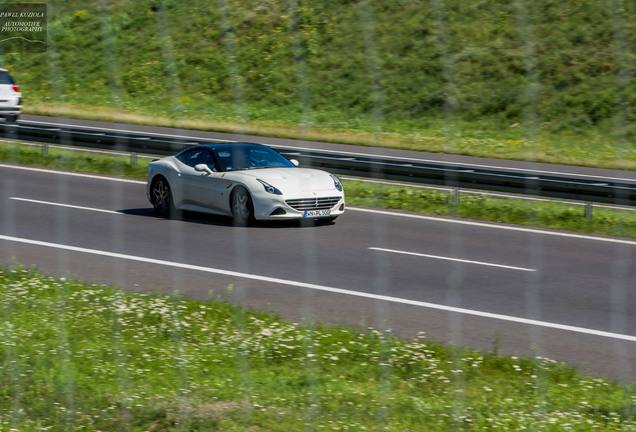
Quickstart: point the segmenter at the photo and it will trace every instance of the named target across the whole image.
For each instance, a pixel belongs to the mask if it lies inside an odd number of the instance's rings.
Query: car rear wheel
[[[248,191],[243,187],[239,186],[232,191],[231,201],[231,205],[233,224],[239,226],[246,226],[252,221],[254,217],[252,200]]]
[[[150,192],[151,202],[156,213],[163,217],[169,217],[177,212],[174,206],[173,199],[170,187],[168,181],[161,177],[153,181]]]

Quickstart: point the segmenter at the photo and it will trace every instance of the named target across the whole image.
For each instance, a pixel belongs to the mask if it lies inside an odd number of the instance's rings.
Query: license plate
[[[311,211],[305,210],[302,217],[307,218],[312,217],[329,216],[331,212],[331,210],[326,209],[328,210],[315,210]]]

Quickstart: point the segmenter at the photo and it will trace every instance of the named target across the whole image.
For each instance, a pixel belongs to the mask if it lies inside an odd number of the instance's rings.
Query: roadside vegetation
[[[293,323],[271,314],[250,312],[217,300],[195,301],[172,296],[130,293],[103,286],[47,277],[28,269],[0,269],[0,302],[2,317],[0,325],[0,431],[26,430],[143,431],[200,430],[289,432],[311,430],[348,431],[382,430],[397,431],[515,431],[519,430],[636,431],[636,389],[586,376],[562,364],[540,357],[523,359],[442,346],[428,341],[423,335],[407,342],[380,331]],[[220,294],[226,288],[209,285]]]
[[[583,205],[553,201],[542,201],[461,193],[459,204],[453,206],[449,192],[399,185],[371,183],[363,181],[343,180],[348,205],[373,208],[392,209],[412,212],[429,215],[458,217],[476,220],[522,225],[620,237],[636,238],[636,210],[594,207],[591,220],[585,219]],[[13,143],[0,143],[0,162],[24,165],[133,178],[145,181],[149,158],[138,157],[135,167],[131,165],[130,155],[117,156],[101,153],[61,149],[49,146],[48,154],[44,156],[40,145],[25,145]]]
[[[26,112],[260,134],[474,155],[636,170],[636,87],[631,82],[636,66],[636,19],[636,3],[627,1],[612,3],[574,0],[490,1],[459,0],[451,3],[422,1],[326,1],[238,0],[208,1],[148,0],[103,2],[50,0],[49,5],[49,45],[46,53],[2,53],[2,66],[10,69],[24,90]]]

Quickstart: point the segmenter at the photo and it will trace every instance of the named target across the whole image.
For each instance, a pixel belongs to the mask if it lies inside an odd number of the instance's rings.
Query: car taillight
[[[21,92],[20,91],[20,87],[16,84],[13,84],[12,87],[13,91],[17,93]]]

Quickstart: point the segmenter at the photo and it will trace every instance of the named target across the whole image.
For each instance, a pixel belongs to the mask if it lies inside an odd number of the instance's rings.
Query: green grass
[[[636,389],[583,375],[562,364],[541,358],[520,359],[432,344],[421,337],[403,342],[386,333],[329,326],[299,325],[270,314],[251,312],[217,301],[194,301],[172,296],[127,293],[112,288],[47,277],[19,268],[0,270],[0,383],[0,431],[28,430],[139,431],[203,430],[208,431],[294,431],[319,430],[342,431],[512,431],[517,430],[636,431]],[[212,281],[205,289],[226,290]]]
[[[592,220],[585,220],[583,206],[568,203],[536,201],[512,198],[504,198],[481,195],[461,194],[460,205],[451,205],[450,194],[446,192],[413,187],[344,180],[347,203],[355,206],[401,210],[431,215],[459,217],[477,220],[523,225],[613,236],[636,238],[636,211],[594,207]],[[136,167],[130,166],[130,156],[117,156],[88,152],[61,149],[50,147],[47,156],[43,156],[39,146],[31,146],[5,143],[0,145],[0,161],[23,165],[37,166],[74,171],[128,177],[144,180],[149,159],[139,158]]]
[[[521,4],[503,0],[459,0],[449,3],[337,0],[288,2],[280,0],[225,0],[218,4],[203,0],[146,0],[109,2],[49,0],[49,46],[46,53],[4,52],[0,59],[24,88],[26,112],[175,125],[205,129],[243,132],[472,155],[630,169],[636,169],[636,87],[630,84],[636,65],[636,26],[634,2],[622,1],[617,5],[591,0],[538,0]]]

